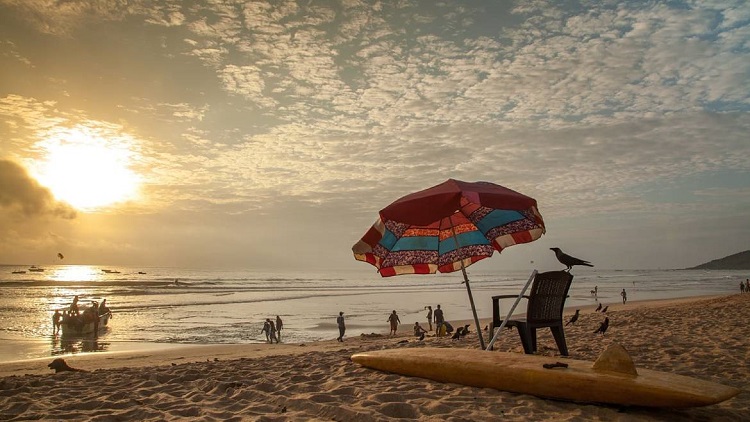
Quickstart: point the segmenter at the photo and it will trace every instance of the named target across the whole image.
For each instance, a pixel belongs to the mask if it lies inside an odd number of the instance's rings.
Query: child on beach
[[[398,325],[400,322],[400,320],[397,314],[396,310],[393,310],[391,314],[389,315],[388,320],[390,323],[390,335],[396,335]]]
[[[625,304],[627,300],[627,294],[624,288],[623,287],[621,294],[620,294],[622,297],[622,303]]]

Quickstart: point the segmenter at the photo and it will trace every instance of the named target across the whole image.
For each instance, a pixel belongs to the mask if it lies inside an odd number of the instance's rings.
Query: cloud
[[[0,163],[0,210],[9,211],[19,211],[27,218],[50,216],[66,219],[72,219],[76,217],[76,212],[69,205],[56,201],[48,190],[37,183],[26,171],[22,166],[12,161],[2,159]]]

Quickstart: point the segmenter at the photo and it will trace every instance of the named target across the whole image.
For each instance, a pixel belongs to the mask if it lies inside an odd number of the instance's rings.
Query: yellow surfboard
[[[680,375],[644,369],[636,369],[626,351],[620,346],[614,345],[602,354],[596,362],[513,353],[484,351],[475,349],[428,348],[400,348],[358,353],[350,357],[353,361],[363,366],[393,373],[464,385],[532,395],[568,401],[635,406],[681,408],[711,405],[730,399],[741,391],[736,388]]]

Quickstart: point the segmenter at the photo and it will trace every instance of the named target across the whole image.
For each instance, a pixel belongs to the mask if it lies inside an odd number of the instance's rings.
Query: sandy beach
[[[748,382],[750,378],[750,293],[730,296],[643,302],[609,306],[610,327],[604,337],[592,334],[604,316],[590,308],[582,308],[579,321],[565,329],[571,359],[594,360],[609,344],[619,343],[629,351],[637,367],[670,372],[725,384],[743,390],[737,397],[716,405],[689,409],[645,409],[562,402],[532,396],[437,382],[374,371],[352,363],[349,356],[359,351],[398,347],[478,348],[475,332],[461,340],[429,337],[420,342],[412,336],[410,323],[401,326],[397,337],[388,337],[385,323],[382,332],[350,338],[341,344],[335,340],[302,344],[195,346],[131,352],[86,354],[64,357],[69,365],[88,371],[55,373],[46,366],[53,358],[0,363],[0,420],[78,419],[87,420],[315,420],[516,420],[747,420],[750,409]],[[515,330],[502,333],[495,350],[522,353],[522,348]],[[558,351],[548,330],[539,332],[539,354],[555,356]]]

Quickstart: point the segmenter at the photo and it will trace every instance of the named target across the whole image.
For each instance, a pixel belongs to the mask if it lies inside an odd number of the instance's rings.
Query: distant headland
[[[721,270],[750,270],[750,250],[741,252],[708,262],[688,269],[698,269]]]

